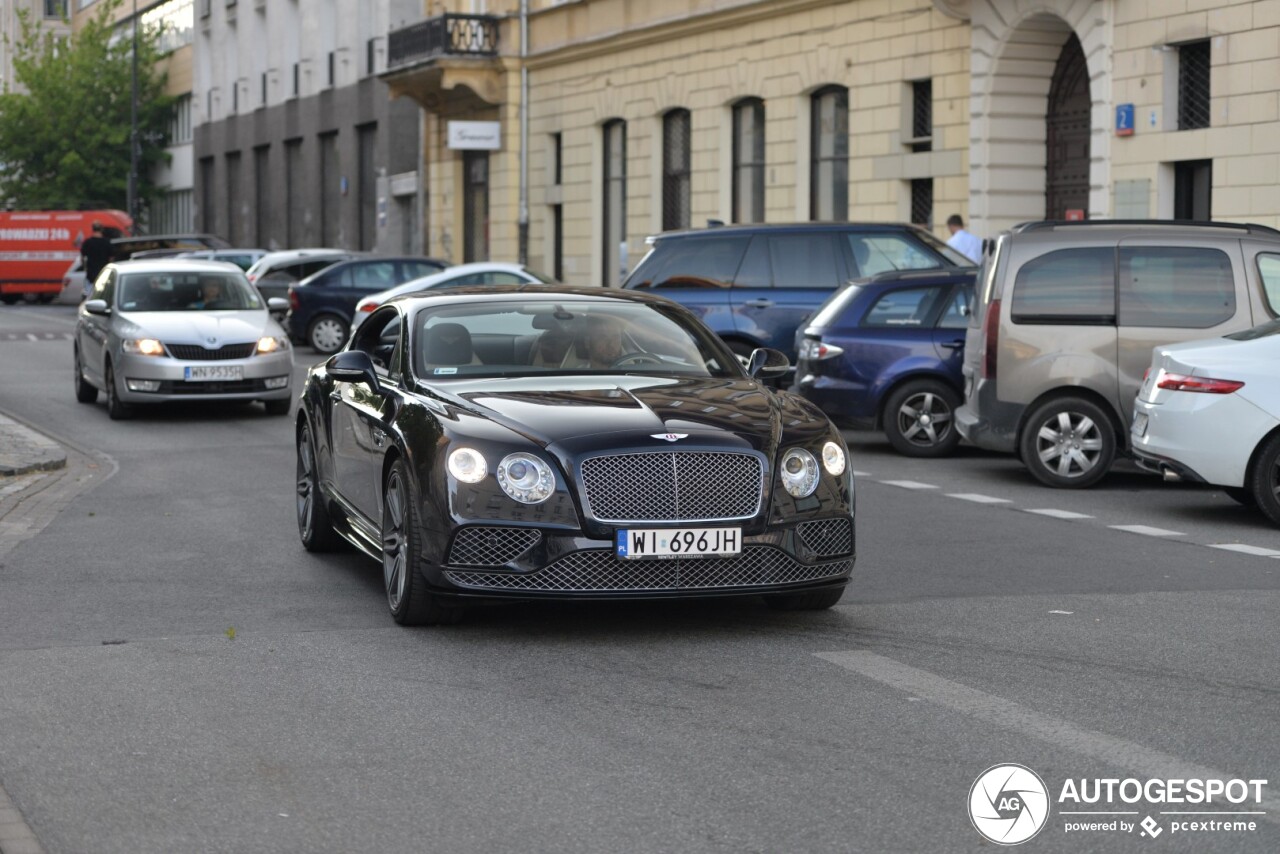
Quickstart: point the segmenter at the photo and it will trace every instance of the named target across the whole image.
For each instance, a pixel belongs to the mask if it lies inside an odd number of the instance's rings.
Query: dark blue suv
[[[623,284],[625,288],[655,290],[695,311],[737,353],[745,356],[758,347],[770,347],[786,353],[794,361],[796,328],[845,282],[887,271],[971,267],[971,262],[923,229],[901,224],[805,223],[792,225],[752,224],[663,233],[648,240],[654,246]]]
[[[332,264],[289,287],[288,296],[290,307],[284,325],[294,342],[310,344],[320,354],[333,354],[346,343],[357,303],[363,298],[389,289],[409,281],[438,273],[448,266],[447,262],[423,257],[366,257]]]
[[[975,270],[967,269],[886,273],[851,285],[833,295],[796,335],[796,347],[799,353],[793,390],[817,404],[839,425],[883,429],[891,444],[903,454],[919,457],[942,456],[952,451],[960,440],[953,414],[963,399],[962,370],[965,340],[973,298]]]

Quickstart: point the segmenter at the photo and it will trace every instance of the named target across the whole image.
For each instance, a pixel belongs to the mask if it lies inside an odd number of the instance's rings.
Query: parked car
[[[623,599],[763,594],[770,607],[788,610],[827,609],[840,599],[855,561],[853,479],[841,434],[816,407],[791,393],[771,391],[759,379],[788,369],[779,352],[758,350],[749,373],[693,313],[662,299],[613,290],[499,286],[455,289],[393,300],[372,313],[343,351],[310,370],[303,393],[297,431],[297,523],[303,546],[310,551],[327,551],[345,539],[380,563],[391,617],[403,624],[455,622],[464,603],[481,599]],[[543,358],[546,344],[556,351],[567,340],[583,348],[583,366],[565,369],[563,360]]]
[[[115,238],[112,242],[115,261],[132,260],[136,253],[173,250],[173,254],[185,251],[196,251],[204,249],[218,249],[229,248],[230,244],[215,234],[183,234],[153,235]]]
[[[1279,283],[1263,289],[1261,269],[1280,260],[1280,231],[1257,225],[1160,221],[1030,222],[1000,235],[979,279],[976,306],[966,338],[965,403],[956,413],[960,434],[981,447],[1018,454],[1031,473],[1044,484],[1057,487],[1088,487],[1105,475],[1117,453],[1126,452],[1134,402],[1153,346],[1239,331],[1276,314]]]
[[[287,415],[291,404],[292,350],[283,329],[268,315],[268,307],[239,270],[219,262],[160,260],[109,264],[98,279],[90,299],[81,305],[74,337],[75,393],[79,402],[94,403],[100,390],[106,393],[108,415],[113,419],[129,418],[137,405],[176,400],[262,400],[269,414]]]
[[[624,289],[653,289],[693,310],[738,354],[747,357],[757,346],[779,349],[794,360],[795,331],[837,287],[856,279],[891,270],[973,267],[972,262],[923,229],[906,225],[842,223],[805,223],[793,225],[738,225],[665,233],[649,239],[653,247],[623,284]]]
[[[444,262],[422,257],[367,257],[333,264],[290,287],[288,291],[289,310],[284,324],[296,342],[310,344],[318,353],[327,354],[335,352],[345,344],[350,330],[357,302],[363,297],[384,291],[410,280],[438,272],[446,266]]]
[[[264,298],[287,298],[288,289],[294,284],[338,262],[358,257],[357,253],[339,249],[318,248],[281,251],[268,253],[255,262],[246,272],[249,281],[257,287]]]
[[[831,296],[797,334],[798,361],[792,390],[819,406],[835,422],[850,427],[881,429],[898,452],[917,457],[941,456],[951,452],[961,439],[954,425],[954,412],[963,400],[963,350],[973,292],[974,270],[958,269],[885,273],[850,285]]]
[[[551,284],[553,280],[522,265],[502,262],[475,262],[451,266],[437,273],[409,281],[383,292],[364,297],[357,303],[352,323],[354,328],[359,326],[365,317],[380,305],[395,297],[439,288],[490,285]]]
[[[1134,458],[1140,467],[1170,479],[1222,486],[1227,494],[1242,504],[1257,506],[1274,523],[1280,526],[1280,371],[1280,320],[1274,320],[1227,336],[1154,348],[1152,361],[1136,399],[1131,434]],[[1280,276],[1270,285],[1273,295],[1280,296]]]
[[[234,264],[246,272],[259,260],[268,254],[266,250],[254,248],[228,248],[230,249],[190,251],[181,253],[178,257],[200,260],[216,260]]]

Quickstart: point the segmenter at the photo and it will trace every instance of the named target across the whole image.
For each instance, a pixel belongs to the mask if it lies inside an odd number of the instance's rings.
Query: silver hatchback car
[[[1039,222],[1023,224],[1000,236],[981,273],[965,349],[965,404],[955,412],[959,433],[979,447],[1016,453],[1038,481],[1054,487],[1089,487],[1106,474],[1116,454],[1126,452],[1136,396],[1155,346],[1237,332],[1275,317],[1279,309],[1274,270],[1280,258],[1280,230],[1247,224],[1096,220],[1076,223]]]
[[[195,399],[263,401],[269,414],[284,415],[290,410],[293,358],[288,336],[267,311],[284,307],[267,303],[236,267],[219,262],[168,259],[110,264],[98,278],[89,299],[81,305],[74,339],[75,393],[81,403],[95,402],[100,389],[106,393],[108,413],[113,420],[130,416],[136,404]]]

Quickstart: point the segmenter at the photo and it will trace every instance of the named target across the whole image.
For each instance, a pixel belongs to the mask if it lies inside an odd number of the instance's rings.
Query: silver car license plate
[[[184,370],[184,380],[189,381],[238,381],[243,380],[243,365],[212,365],[210,366],[187,366]]]
[[[616,551],[619,558],[628,559],[687,557],[731,557],[741,554],[742,536],[740,527],[721,528],[645,529],[622,529],[617,532]]]
[[[1147,430],[1149,419],[1149,414],[1140,412],[1135,414],[1131,430],[1132,435],[1138,438],[1144,438]]]

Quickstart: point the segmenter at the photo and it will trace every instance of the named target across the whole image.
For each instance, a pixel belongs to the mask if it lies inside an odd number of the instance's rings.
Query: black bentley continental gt
[[[799,396],[771,389],[762,381],[786,373],[788,360],[775,350],[756,350],[747,367],[687,309],[660,297],[625,291],[520,286],[465,289],[393,300],[371,313],[342,351],[309,372],[297,421],[297,515],[302,544],[310,551],[330,550],[345,540],[381,562],[391,615],[400,624],[455,623],[468,603],[498,599],[618,599],[762,594],[771,607],[787,610],[827,609],[839,600],[855,563],[854,484],[843,439],[824,414]]]

